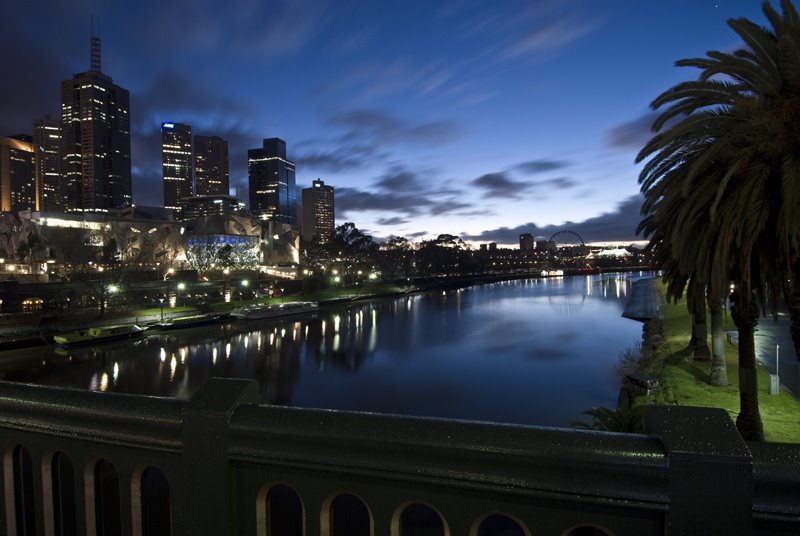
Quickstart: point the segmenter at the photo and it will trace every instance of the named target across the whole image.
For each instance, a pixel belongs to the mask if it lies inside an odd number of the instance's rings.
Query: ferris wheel
[[[558,247],[586,246],[581,236],[576,232],[568,230],[563,231],[560,231],[552,235],[548,240],[552,242]]]

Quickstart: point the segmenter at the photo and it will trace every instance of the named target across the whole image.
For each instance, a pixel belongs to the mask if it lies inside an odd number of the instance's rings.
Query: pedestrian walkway
[[[774,321],[770,316],[760,318],[755,334],[756,359],[772,374],[777,373],[783,388],[790,392],[795,398],[800,399],[800,361],[796,358],[794,346],[790,333],[790,319],[787,311],[779,311],[778,320]],[[778,355],[779,359],[776,364],[776,346],[779,347]]]

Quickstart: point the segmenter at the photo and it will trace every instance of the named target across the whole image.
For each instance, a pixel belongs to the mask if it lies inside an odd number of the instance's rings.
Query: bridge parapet
[[[0,518],[7,534],[127,534],[382,535],[433,534],[483,536],[492,534],[623,535],[702,533],[793,534],[800,532],[800,445],[748,444],[739,438],[725,412],[700,408],[650,407],[647,416],[648,436],[271,406],[261,403],[254,381],[211,379],[190,401],[62,389],[0,382],[0,440],[3,446],[3,495]]]

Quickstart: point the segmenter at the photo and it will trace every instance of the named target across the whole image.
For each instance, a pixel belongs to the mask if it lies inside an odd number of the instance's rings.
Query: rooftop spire
[[[100,37],[94,35],[94,18],[92,14],[92,32],[90,50],[90,72],[101,72],[101,60]],[[99,21],[98,23],[98,34],[99,32]]]

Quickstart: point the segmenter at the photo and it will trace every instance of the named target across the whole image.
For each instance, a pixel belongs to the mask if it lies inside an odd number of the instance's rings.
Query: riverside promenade
[[[800,361],[796,357],[794,345],[790,335],[790,318],[788,311],[780,310],[777,321],[768,315],[759,319],[755,334],[756,359],[772,374],[778,373],[780,383],[782,388],[790,392],[796,399],[800,399]],[[779,360],[776,365],[776,354],[777,352]],[[778,345],[780,350],[775,352]]]

